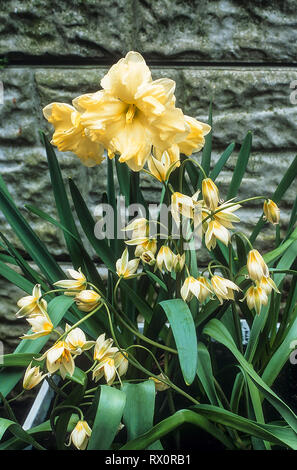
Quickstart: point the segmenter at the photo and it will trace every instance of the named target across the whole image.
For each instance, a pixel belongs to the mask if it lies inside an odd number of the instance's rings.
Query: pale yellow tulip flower
[[[42,294],[39,284],[36,284],[33,289],[31,296],[25,296],[18,300],[17,305],[20,308],[16,314],[16,317],[19,318],[26,316],[40,316],[47,308],[47,302],[41,298]]]
[[[54,283],[54,286],[58,287],[64,289],[62,288],[69,290],[64,294],[67,295],[72,296],[76,296],[78,292],[84,290],[87,284],[87,281],[85,276],[82,272],[80,267],[77,271],[73,269],[68,269],[67,271],[69,275],[72,279],[61,280]]]
[[[85,334],[81,329],[77,327],[71,330],[71,329],[70,325],[66,324],[65,331],[67,334],[65,341],[66,344],[71,353],[75,355],[79,355],[93,347],[95,345],[95,341],[87,341],[86,338]]]
[[[101,298],[100,294],[93,290],[81,290],[75,297],[75,301],[77,306],[79,310],[85,312],[89,312],[91,311],[98,306],[99,303]]]
[[[23,381],[23,388],[26,390],[30,390],[40,383],[47,375],[48,374],[43,374],[40,370],[40,368],[35,366],[31,367],[32,363],[32,361],[27,368],[25,372],[24,378]]]
[[[140,259],[134,259],[129,261],[129,258],[128,249],[126,248],[123,253],[121,258],[117,260],[116,265],[116,271],[119,277],[128,278],[135,277],[135,276],[139,263]]]
[[[223,303],[223,299],[229,300],[234,300],[234,291],[240,291],[241,289],[233,282],[228,279],[222,277],[217,275],[213,275],[215,276],[212,276],[211,281],[212,288],[214,292],[221,304]]]
[[[85,450],[88,444],[92,431],[87,422],[85,421],[80,421],[82,420],[78,421],[75,427],[71,433],[68,445],[72,444],[79,450]]]
[[[211,210],[215,210],[217,208],[219,201],[219,192],[217,187],[213,181],[209,178],[206,178],[202,180],[202,193],[204,202],[207,208]]]
[[[268,299],[267,292],[263,288],[258,285],[259,286],[251,286],[247,291],[244,297],[244,298],[240,300],[243,301],[246,299],[248,307],[251,311],[254,308],[257,314],[259,315],[261,310],[262,305],[267,305],[268,301]]]
[[[264,201],[263,209],[266,220],[268,220],[271,224],[275,225],[279,224],[280,218],[280,211],[277,205],[271,200],[269,199]]]
[[[253,249],[249,251],[247,261],[247,266],[248,272],[250,279],[254,280],[255,281],[260,281],[264,277],[269,277],[269,270],[264,260],[261,255],[256,249]]]
[[[24,339],[34,340],[40,337],[48,335],[51,333],[54,327],[48,315],[44,314],[39,314],[41,315],[32,316],[28,317],[27,320],[30,325],[33,332],[34,333],[30,334],[24,335],[19,338]]]

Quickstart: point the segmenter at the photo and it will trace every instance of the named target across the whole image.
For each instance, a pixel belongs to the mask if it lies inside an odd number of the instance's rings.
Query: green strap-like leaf
[[[227,200],[234,198],[237,194],[247,166],[251,150],[252,140],[252,134],[249,130],[244,140],[238,155],[237,162],[234,170],[232,179],[228,191]]]
[[[149,380],[137,384],[123,383],[122,389],[126,395],[126,403],[123,416],[123,421],[127,430],[127,441],[134,439],[151,429],[153,425],[155,402],[155,386],[153,380]]]
[[[237,348],[233,339],[228,331],[220,321],[216,319],[212,319],[206,326],[203,331],[203,332],[226,346],[236,358],[244,370],[256,386],[265,396],[268,401],[275,407],[282,417],[291,427],[297,433],[297,418],[293,411],[274,393],[255,371],[250,363],[249,364]]]
[[[123,413],[126,401],[126,396],[124,392],[115,388],[104,385],[100,386],[101,389],[99,401],[90,439],[87,450],[109,450],[112,443],[119,428]]]
[[[191,312],[185,302],[180,299],[164,300],[159,304],[165,312],[172,329],[173,334],[177,347],[179,360],[184,379],[187,385],[190,385],[194,381],[197,369],[197,337],[194,323]]]
[[[0,209],[3,213],[6,219],[11,226],[14,232],[18,237],[22,243],[25,249],[39,267],[40,269],[50,282],[55,282],[63,276],[66,276],[53,257],[28,224],[25,219],[12,201],[11,197],[7,195],[7,189],[2,188],[4,184],[2,180],[0,187]]]
[[[39,450],[47,450],[41,446],[34,438],[25,431],[22,428],[19,424],[7,419],[1,418],[0,419],[0,440],[1,440],[5,432],[8,430],[18,438],[34,447]]]
[[[201,428],[223,443],[227,449],[234,449],[235,447],[233,443],[218,427],[214,425],[206,418],[193,411],[187,410],[180,410],[172,416],[165,419],[156,425],[149,431],[124,445],[120,450],[140,450],[147,449],[151,444],[184,425],[192,425]]]
[[[235,145],[235,144],[233,141],[226,149],[221,156],[214,167],[209,176],[214,182],[220,173],[224,166],[228,160],[234,149]]]

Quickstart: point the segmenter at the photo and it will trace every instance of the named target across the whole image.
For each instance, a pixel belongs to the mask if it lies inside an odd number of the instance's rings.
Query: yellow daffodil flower
[[[118,275],[124,278],[128,278],[135,277],[135,274],[137,270],[139,263],[139,259],[134,259],[130,261],[129,262],[129,258],[128,249],[126,248],[123,253],[121,258],[117,260],[116,265],[116,271]]]
[[[264,277],[269,277],[269,271],[267,266],[259,252],[255,249],[253,249],[249,251],[247,261],[247,266],[248,272],[250,279],[256,281],[260,281]]]
[[[234,300],[234,292],[232,291],[240,291],[240,288],[233,282],[220,276],[216,275],[212,276],[211,281],[212,288],[214,292],[221,304],[223,303],[223,299],[229,300]]]
[[[64,289],[62,288],[69,290],[64,294],[67,295],[72,296],[76,296],[78,291],[80,291],[84,290],[87,284],[87,282],[86,278],[82,272],[80,267],[77,271],[73,269],[68,269],[67,271],[70,276],[72,279],[61,280],[54,283],[54,286],[58,287]]]
[[[70,325],[66,324],[65,331],[67,334],[65,341],[66,344],[71,353],[75,355],[79,355],[93,347],[95,345],[95,341],[87,341],[86,338],[85,334],[81,329],[77,327],[72,330],[71,329]]]
[[[268,220],[271,224],[275,225],[279,224],[280,218],[280,211],[277,205],[271,200],[269,199],[264,201],[263,209],[266,220]]]
[[[54,126],[55,130],[51,143],[57,147],[61,151],[70,151],[76,154],[81,160],[84,165],[89,166],[93,166],[102,162],[103,158],[104,146],[100,143],[94,142],[87,136],[84,128],[81,123],[81,115],[74,107],[64,103],[51,103],[44,108],[43,111],[44,117]]]
[[[102,143],[112,153],[120,153],[120,162],[126,162],[132,170],[139,171],[144,165],[150,154],[153,145],[163,150],[184,139],[189,134],[190,129],[181,110],[175,107],[175,82],[165,78],[152,81],[151,73],[143,58],[139,53],[131,51],[114,65],[101,81],[102,91],[92,94],[80,96],[73,101],[74,106],[82,113],[81,118],[82,125],[88,129],[93,140]]]
[[[98,293],[93,290],[81,290],[75,297],[75,301],[78,308],[80,310],[84,312],[88,312],[92,311],[95,307],[97,307],[100,301],[101,297]]]
[[[71,433],[68,445],[72,444],[79,450],[85,450],[88,444],[92,431],[87,422],[85,421],[80,421],[82,420],[78,421],[75,427]]]
[[[31,367],[32,363],[32,361],[27,368],[25,372],[25,373],[23,381],[23,388],[26,390],[30,390],[40,383],[47,375],[40,372],[39,367],[33,366],[35,367]]]
[[[259,315],[261,310],[262,305],[267,305],[268,301],[268,299],[267,292],[263,288],[258,285],[259,286],[251,286],[247,291],[244,297],[244,298],[240,300],[243,301],[246,299],[248,307],[251,311],[254,308],[257,314]]]
[[[20,308],[16,314],[16,317],[19,318],[26,316],[40,316],[47,308],[47,303],[44,299],[40,299],[42,295],[39,283],[33,287],[32,295],[23,297],[17,302],[17,306]]]

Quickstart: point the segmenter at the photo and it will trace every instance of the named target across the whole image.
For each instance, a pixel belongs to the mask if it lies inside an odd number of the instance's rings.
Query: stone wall
[[[76,95],[99,90],[100,80],[111,64],[131,50],[136,50],[143,54],[152,69],[153,78],[166,77],[174,79],[177,84],[177,103],[186,113],[206,122],[210,99],[213,98],[214,162],[231,141],[237,142],[236,149],[218,180],[223,197],[231,178],[240,143],[248,130],[253,131],[253,150],[246,177],[241,188],[241,196],[266,194],[270,196],[297,152],[297,105],[290,103],[290,83],[297,78],[296,46],[297,42],[297,14],[294,0],[248,0],[244,2],[237,0],[63,0],[0,0],[0,57],[8,58],[8,65],[0,71],[0,78],[4,87],[4,103],[0,105],[0,171],[17,204],[53,254],[63,262],[68,262],[63,238],[56,229],[25,211],[24,204],[32,204],[55,216],[54,204],[44,150],[39,139],[38,129],[45,129],[50,136],[50,128],[42,117],[42,107],[53,101],[71,102]],[[74,155],[58,153],[64,178],[73,177],[82,191],[91,210],[99,203],[106,186],[106,164],[90,169],[83,167]],[[14,345],[13,337],[18,335],[19,322],[15,323],[14,314],[15,290],[8,295],[8,284],[1,279],[0,326],[0,339],[9,338],[9,346]],[[296,182],[286,194],[282,206],[282,230],[286,229],[290,208],[296,195]],[[241,211],[245,230],[251,229],[262,209],[252,206]],[[150,179],[143,177],[142,184],[146,197],[153,201],[157,200],[157,186],[153,186]],[[20,246],[2,216],[0,216],[1,229],[16,246]],[[266,243],[271,238],[272,230],[267,226],[264,238]],[[12,322],[15,326],[15,334],[10,331]]]

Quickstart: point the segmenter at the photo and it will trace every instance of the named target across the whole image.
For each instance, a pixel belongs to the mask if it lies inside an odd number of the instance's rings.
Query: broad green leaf
[[[184,379],[187,385],[189,385],[194,381],[197,369],[197,337],[194,322],[190,311],[186,303],[180,299],[164,300],[159,304],[165,312],[172,329],[172,331],[177,347],[179,360]]]
[[[124,392],[113,387],[110,387],[106,385],[101,385],[100,388],[101,389],[99,402],[92,430],[91,438],[90,439],[87,450],[109,450],[117,432],[121,421],[126,401],[126,396]]]
[[[0,259],[0,275],[6,279],[13,284],[26,292],[31,295],[34,285],[33,283],[29,281],[21,275],[19,274],[14,270],[8,266],[2,261]]]
[[[123,421],[127,430],[127,440],[129,441],[150,430],[153,426],[155,403],[155,386],[153,380],[149,380],[137,384],[123,383],[122,389],[126,395],[126,403],[123,416]]]

